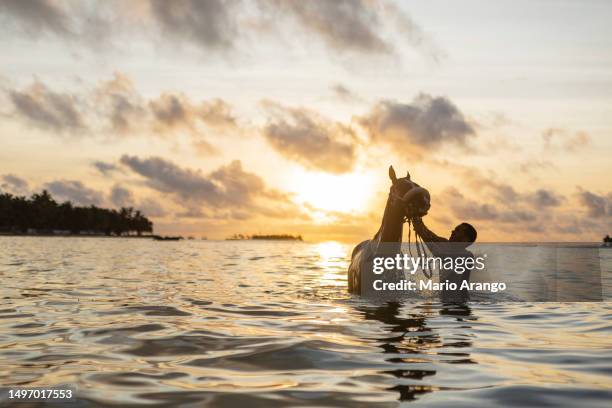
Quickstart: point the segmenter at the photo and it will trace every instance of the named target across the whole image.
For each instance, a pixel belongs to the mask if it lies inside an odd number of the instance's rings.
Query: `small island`
[[[228,240],[269,240],[292,241],[303,241],[303,240],[301,235],[281,234],[269,234],[265,235],[261,234],[255,234],[250,236],[241,234],[235,234],[225,239]]]

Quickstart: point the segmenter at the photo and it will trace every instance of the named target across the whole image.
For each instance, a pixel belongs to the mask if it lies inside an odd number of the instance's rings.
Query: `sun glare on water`
[[[373,189],[374,183],[372,177],[354,173],[342,175],[333,175],[318,173],[305,173],[298,178],[297,191],[298,198],[304,203],[308,203],[320,210],[326,211],[351,212],[357,211],[358,212],[365,211],[373,193]]]

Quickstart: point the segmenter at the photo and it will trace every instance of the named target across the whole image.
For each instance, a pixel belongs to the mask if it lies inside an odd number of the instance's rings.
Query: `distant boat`
[[[154,240],[161,241],[176,241],[181,240],[184,238],[181,236],[166,236],[152,235],[152,237]]]

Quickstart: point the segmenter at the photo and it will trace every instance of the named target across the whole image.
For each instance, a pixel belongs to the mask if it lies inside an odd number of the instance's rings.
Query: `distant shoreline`
[[[110,235],[81,234],[48,234],[38,233],[34,234],[22,233],[23,234],[15,233],[8,233],[0,232],[0,237],[6,236],[7,237],[46,237],[69,238],[73,238],[77,237],[81,238],[127,238],[152,239],[154,235],[126,235],[122,236]]]
[[[584,241],[580,242],[572,241],[544,241],[540,242],[534,241],[532,242],[481,242],[477,245],[496,245],[519,246],[538,246],[557,245],[574,246],[578,248],[595,248],[612,249],[611,247],[603,247],[599,241]],[[140,236],[134,235],[117,236],[115,235],[71,234],[26,234],[0,232],[0,238],[5,237],[44,237],[67,238],[113,238],[111,239],[124,238],[153,239],[153,235],[144,235]],[[269,239],[230,239],[232,238],[202,239],[196,238],[191,240],[189,237],[182,240],[187,241],[195,241],[223,242],[244,241],[242,242],[264,241],[277,241],[317,243],[330,241],[348,244],[352,242],[330,240],[326,241],[313,241],[277,239],[267,238]]]
[[[23,234],[15,233],[10,233],[0,232],[0,237],[42,237],[65,238],[99,238],[110,239],[127,238],[131,239],[134,238],[141,239],[160,240],[158,235],[143,235],[139,236],[135,235],[126,235],[122,236],[110,235],[80,234],[46,234],[38,233],[34,234],[22,233]],[[278,241],[301,242],[305,242],[300,238],[272,237],[265,237],[234,239],[229,238],[223,239],[210,240],[206,238],[200,239],[190,237],[186,238],[181,236],[176,240],[187,241],[191,241],[195,240],[200,241],[212,241],[216,242],[235,241]],[[167,239],[160,239],[163,241]]]

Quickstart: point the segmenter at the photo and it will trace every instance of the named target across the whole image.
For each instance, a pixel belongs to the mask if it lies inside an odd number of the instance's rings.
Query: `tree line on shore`
[[[42,192],[33,194],[30,198],[0,192],[0,231],[15,233],[53,233],[57,231],[67,232],[73,234],[87,233],[111,235],[141,234],[146,232],[151,233],[153,229],[153,223],[139,211],[130,207],[117,210],[101,208],[92,205],[87,207],[74,205],[69,201],[59,203],[44,189]]]

